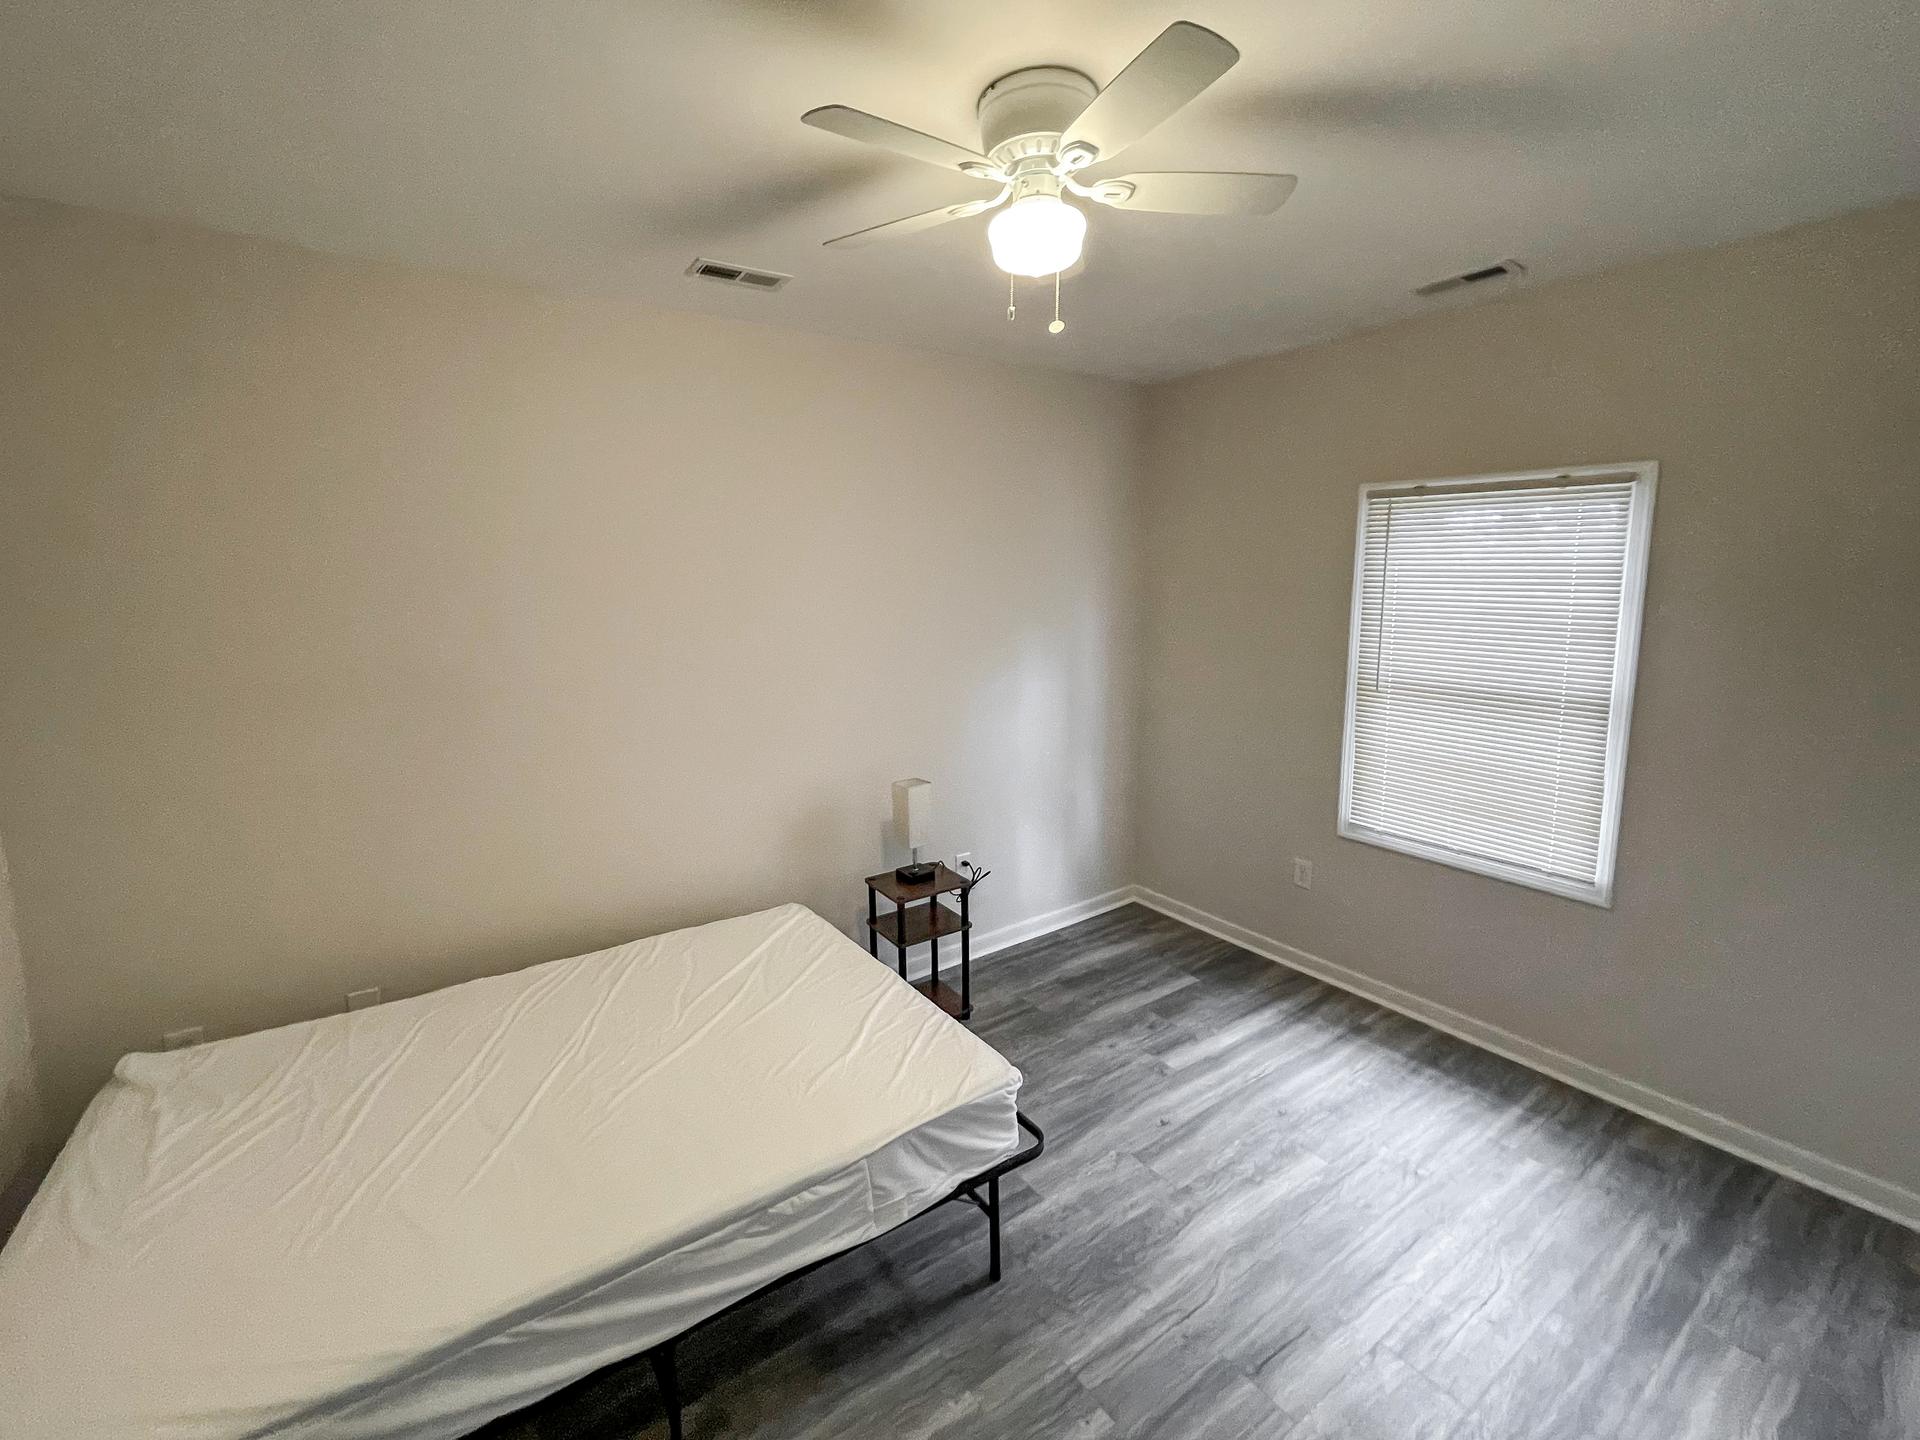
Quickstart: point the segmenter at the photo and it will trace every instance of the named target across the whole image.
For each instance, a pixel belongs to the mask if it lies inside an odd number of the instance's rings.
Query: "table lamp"
[[[902,840],[910,849],[912,860],[910,864],[895,868],[895,878],[904,884],[921,884],[932,880],[937,872],[937,865],[920,861],[920,849],[926,842],[931,809],[931,783],[924,779],[912,778],[894,782],[892,791],[895,826]]]

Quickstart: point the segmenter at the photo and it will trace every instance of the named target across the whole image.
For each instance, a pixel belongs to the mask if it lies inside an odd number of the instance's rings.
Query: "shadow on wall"
[[[1100,852],[1110,810],[1110,698],[1114,690],[1109,639],[1091,602],[1087,602],[1069,626],[1025,633],[1008,665],[981,685],[970,708],[966,743],[979,762],[997,767],[996,787],[1022,797],[1024,804],[1014,808],[1011,853],[987,856],[983,862],[1008,877],[1008,893],[995,896],[1004,914],[1027,915],[1047,908],[1045,898],[1081,894],[1075,859]]]
[[[4,1245],[33,1197],[51,1164],[51,1158],[37,1145],[31,1145],[12,1170],[10,1178],[0,1189],[0,1245]],[[24,1116],[10,1115],[0,1120],[0,1124],[8,1125],[21,1124],[29,1135],[37,1134],[41,1125],[39,1106],[35,1103]]]
[[[0,1240],[9,1234],[43,1173],[47,1157],[43,1154],[44,1122],[26,1006],[24,975],[4,846],[0,846]]]
[[[795,813],[769,852],[782,868],[773,877],[772,903],[797,898],[855,940],[865,942],[859,923],[860,877],[879,868],[877,858],[886,851],[888,824],[879,820],[880,834],[868,848],[858,842],[869,828],[856,796],[850,797],[842,786],[827,790]],[[823,883],[820,857],[858,857],[860,864],[843,876],[838,875],[839,866],[831,863]]]

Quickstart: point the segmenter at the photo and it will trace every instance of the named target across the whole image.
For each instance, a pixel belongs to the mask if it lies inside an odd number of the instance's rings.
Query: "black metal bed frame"
[[[1045,1150],[1045,1133],[1024,1114],[1016,1109],[1016,1123],[1033,1137],[1033,1143],[977,1175],[961,1182],[951,1193],[902,1222],[906,1224],[953,1201],[963,1199],[982,1211],[989,1221],[989,1282],[998,1282],[1002,1276],[1000,1179],[1037,1158]],[[676,1365],[676,1347],[696,1331],[727,1316],[830,1263],[884,1237],[875,1236],[781,1276],[648,1350],[667,1419],[670,1440],[683,1440],[683,1420]],[[983,1186],[986,1192],[984,1199],[979,1192]]]

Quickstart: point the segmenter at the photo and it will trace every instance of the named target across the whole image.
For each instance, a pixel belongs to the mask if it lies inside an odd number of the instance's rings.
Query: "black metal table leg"
[[[939,903],[936,895],[927,900],[930,955],[929,986],[928,995],[937,1003],[939,980],[939,936],[937,932],[938,917],[935,909]]]
[[[964,1021],[971,1017],[970,988],[970,921],[969,898],[970,886],[960,890],[960,913],[961,917],[960,950],[961,1006],[959,1018]]]
[[[666,1415],[670,1440],[683,1440],[683,1420],[675,1360],[675,1340],[670,1340],[652,1349],[649,1354]]]
[[[899,942],[896,947],[897,959],[897,969],[899,977],[904,980],[907,974],[906,918],[906,903],[899,901],[895,901],[895,912],[897,928],[896,932]]]
[[[868,919],[867,942],[870,954],[876,958],[878,938],[875,928],[877,917],[877,893],[869,886],[868,893]]]

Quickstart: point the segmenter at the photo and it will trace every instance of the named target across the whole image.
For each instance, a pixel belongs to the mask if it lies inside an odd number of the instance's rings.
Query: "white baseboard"
[[[1145,887],[1135,886],[1128,898],[1269,960],[1310,975],[1723,1150],[1915,1230],[1920,1230],[1920,1193],[1695,1106],[1491,1024],[1262,935]]]
[[[971,959],[976,962],[1008,949],[1134,902],[1139,898],[1138,887],[1129,884],[1072,904],[987,931],[976,931],[971,944]],[[907,975],[912,980],[925,979],[929,968],[925,946],[918,946],[909,957]],[[942,949],[948,963],[956,960],[956,949]]]
[[[1127,885],[1046,913],[978,934],[971,945],[974,958],[986,956],[1095,917],[1134,902],[1139,898],[1139,886]]]

